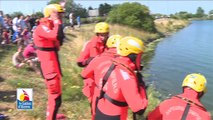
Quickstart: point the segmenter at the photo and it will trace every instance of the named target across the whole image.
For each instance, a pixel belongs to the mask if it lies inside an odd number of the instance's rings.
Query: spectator
[[[37,68],[38,59],[36,54],[36,50],[33,42],[32,42],[28,44],[24,49],[22,54],[25,60],[29,64],[32,69],[33,67],[34,72],[35,70],[37,74],[40,74],[40,71],[38,67]]]
[[[23,40],[25,46],[27,46],[31,41],[31,32],[29,32],[28,28],[24,28],[23,32],[22,30],[21,36]]]
[[[13,25],[12,27],[14,32],[18,31],[18,20],[20,16],[21,15],[17,15],[15,18],[14,17],[12,21]]]
[[[2,36],[1,38],[2,34],[4,25],[3,12],[4,11],[0,11],[0,44],[2,40]]]
[[[31,32],[34,32],[35,28],[39,25],[39,19],[36,19],[35,22],[34,26],[32,27]]]
[[[12,60],[13,65],[17,68],[20,68],[25,65],[24,58],[22,54],[23,50],[23,48],[25,47],[21,46],[17,49],[19,50],[13,55]]]
[[[27,15],[24,20],[27,28],[30,28],[30,22],[29,24],[30,16],[31,15]]]
[[[21,28],[19,27],[18,26],[17,31],[15,31],[12,37],[12,42],[14,43],[18,43],[18,46],[21,45],[22,40],[21,35]]]
[[[4,26],[4,22],[3,11],[0,11],[0,28],[3,28]]]
[[[10,40],[9,39],[9,34],[6,28],[3,29],[2,37],[3,39],[2,44],[9,44]]]
[[[26,28],[27,26],[26,21],[25,23],[24,17],[25,16],[21,15],[18,21],[18,23],[20,26],[22,30]]]
[[[77,16],[77,24],[80,29],[81,22],[80,17],[81,16]]]
[[[72,12],[69,14],[69,20],[71,29],[74,29],[74,16]]]
[[[32,27],[35,26],[35,25],[36,20],[35,15],[32,15],[29,19],[30,29],[34,28]]]

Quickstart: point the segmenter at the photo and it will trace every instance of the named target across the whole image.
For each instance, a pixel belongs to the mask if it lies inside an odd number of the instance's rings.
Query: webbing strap
[[[105,75],[104,74],[102,85],[100,94],[99,99],[103,98],[105,93],[103,90],[103,88],[107,81],[110,75],[114,69],[116,65],[113,63],[112,63]]]
[[[173,96],[179,98],[185,101],[190,104],[193,104],[204,110],[206,110],[204,107],[188,99],[181,96],[175,95],[177,96]]]
[[[113,99],[106,94],[104,94],[104,98],[105,98],[113,104],[121,107],[127,107],[129,105],[125,102],[121,102]]]
[[[40,50],[43,51],[57,51],[57,48],[54,47],[50,48],[40,47],[36,46],[35,48]]]
[[[190,108],[190,104],[188,102],[183,113],[181,120],[186,120],[186,118],[188,114]]]

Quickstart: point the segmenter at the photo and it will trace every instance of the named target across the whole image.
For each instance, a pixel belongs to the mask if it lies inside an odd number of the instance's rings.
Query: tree
[[[46,4],[50,5],[48,4],[56,4],[60,3],[61,0],[51,0]]]
[[[213,15],[213,10],[210,10],[209,13],[209,15]]]
[[[89,5],[88,10],[92,10],[94,9],[90,6]]]
[[[42,12],[37,12],[33,14],[38,17],[39,18],[40,18],[44,17]]]
[[[20,16],[24,14],[23,13],[19,11],[20,12],[13,12],[11,15],[12,18],[17,17],[19,14]]]
[[[149,11],[148,7],[147,7],[136,2],[130,3],[127,2],[120,5],[116,5],[109,13],[107,20],[108,22],[112,23],[116,23],[130,26],[136,28],[142,29],[150,32],[154,32],[156,31],[154,23],[154,18],[150,15],[150,11]]]
[[[156,13],[157,14],[152,14],[153,17],[157,19],[157,18],[161,18],[162,16],[166,16],[164,14]]]
[[[78,4],[76,4],[74,3],[72,11],[74,14],[74,16],[79,16],[83,18],[86,18],[88,16],[87,11],[87,9],[82,7],[82,5]]]
[[[192,18],[195,16],[191,13],[189,13],[185,11],[181,11],[177,13],[174,13],[176,14],[169,16],[175,19],[187,19]]]
[[[209,19],[213,19],[213,10],[210,10],[209,13]]]
[[[204,10],[200,7],[197,8],[196,17],[199,17],[200,18],[205,16]]]
[[[100,4],[99,6],[99,10],[100,16],[104,16],[109,13],[112,7],[110,4],[104,3],[105,4]]]
[[[70,11],[71,12],[74,7],[73,8],[74,4],[73,6],[73,0],[67,0],[65,6],[65,16],[69,16]],[[61,0],[50,0],[47,4],[49,5],[50,4],[60,4]]]
[[[72,1],[74,0],[67,0],[65,6],[65,15],[68,19],[70,13],[72,13],[70,12],[75,13],[73,14],[79,16],[83,17],[87,17],[87,10],[84,8],[79,4],[76,4]],[[57,3],[58,4],[62,1],[60,0],[50,0],[52,1],[48,2],[48,4],[52,4]]]

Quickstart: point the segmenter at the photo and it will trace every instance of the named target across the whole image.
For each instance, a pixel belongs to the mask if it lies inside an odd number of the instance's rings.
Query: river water
[[[192,21],[192,24],[172,35],[166,38],[160,42],[157,46],[153,57],[148,66],[149,66],[148,70],[145,72],[151,74],[151,75],[148,79],[154,83],[159,91],[163,94],[167,95],[172,94],[177,94],[182,92],[182,87],[181,89],[182,82],[186,75],[192,73],[201,73],[206,77],[207,81],[207,86],[208,90],[201,100],[202,102],[211,113],[213,116],[213,21],[209,21]]]

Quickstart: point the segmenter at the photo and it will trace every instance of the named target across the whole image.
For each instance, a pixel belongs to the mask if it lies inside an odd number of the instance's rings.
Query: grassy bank
[[[161,19],[157,19],[154,21],[156,26],[157,30],[161,32],[165,35],[169,35],[186,26],[189,24],[189,21],[185,20],[179,20],[167,18],[163,18]]]
[[[0,112],[10,116],[12,120],[20,119],[23,120],[43,120],[45,117],[45,109],[47,99],[46,90],[44,83],[42,78],[38,77],[39,76],[32,71],[29,71],[28,67],[17,69],[12,66],[11,59],[17,48],[13,44],[0,49],[0,63],[1,61],[0,68]],[[69,28],[65,29],[66,35],[66,40],[60,52],[60,59],[62,66],[63,75],[64,75],[62,84],[63,86],[63,103],[60,109],[60,113],[66,114],[69,120],[90,120],[90,112],[89,105],[86,98],[82,95],[81,90],[83,85],[82,80],[80,76],[81,69],[76,64],[76,58],[78,57],[82,47],[84,43],[88,40],[94,35],[93,30],[94,24],[87,24],[89,25],[84,25],[79,29],[72,31]],[[150,33],[143,31],[130,28],[125,26],[115,25],[110,25],[111,30],[111,34],[119,34],[125,36],[133,36],[137,37],[141,39],[145,42],[147,48],[144,56],[145,66],[152,56],[155,47],[162,35],[161,33],[165,33],[165,31],[169,31],[170,28],[164,28],[156,22],[157,29],[161,32],[159,33]],[[16,96],[16,88],[33,88],[34,92],[34,109],[31,111],[18,111],[16,108],[16,102],[15,104]],[[160,101],[158,98],[158,93],[154,92],[154,87],[148,87],[149,106],[146,113],[155,107]]]

